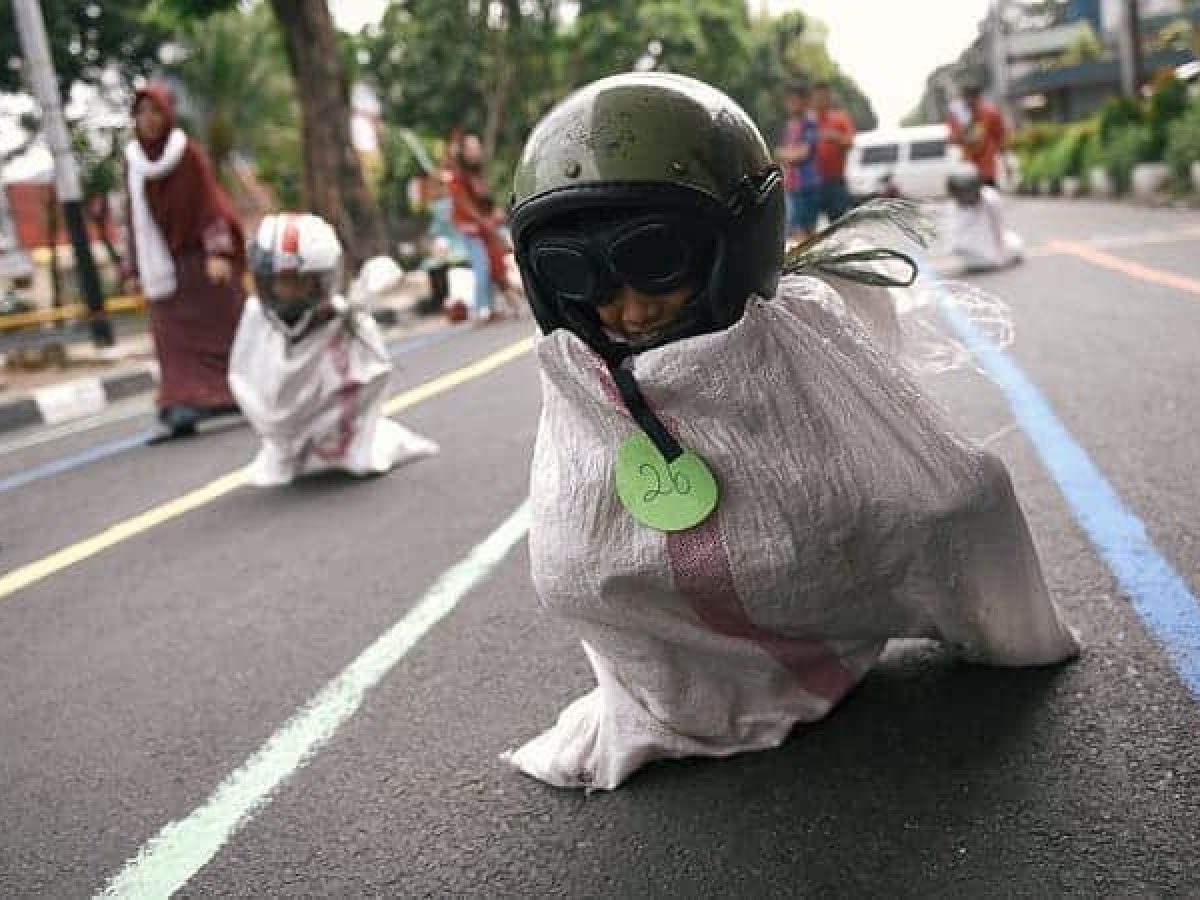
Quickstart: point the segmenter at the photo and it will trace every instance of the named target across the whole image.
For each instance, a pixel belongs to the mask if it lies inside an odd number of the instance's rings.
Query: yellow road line
[[[0,600],[106,550],[230,493],[246,483],[247,469],[242,468],[221,476],[206,485],[107,528],[98,534],[66,547],[38,560],[0,576]],[[467,366],[430,380],[391,399],[385,406],[385,412],[390,414],[416,405],[453,388],[489,373],[528,352],[533,347],[533,338],[526,338]]]
[[[245,484],[246,470],[242,469],[227,474],[198,489],[110,527],[95,536],[76,543],[0,577],[0,600],[14,593],[122,542],[214,500]]]
[[[1058,252],[1073,255],[1099,266],[1148,282],[1200,296],[1200,279],[1198,279],[1151,267],[1115,256],[1081,243],[1063,240],[1053,240],[1047,246]]]
[[[385,414],[390,415],[422,402],[445,391],[486,374],[517,358],[532,349],[534,339],[531,336],[490,355],[476,362],[418,386],[388,401],[383,408]]]
[[[1136,248],[1140,247],[1173,243],[1183,243],[1200,239],[1200,225],[1188,225],[1169,230],[1149,232],[1138,235],[1121,235],[1090,239],[1079,243],[1084,246],[1101,249]],[[1024,255],[1029,258],[1040,258],[1061,255],[1065,252],[1064,248],[1055,246],[1057,242],[1052,239],[1049,243],[1027,249]]]
[[[19,329],[48,323],[70,320],[86,320],[91,314],[87,307],[81,304],[73,304],[62,307],[37,309],[27,312],[0,314],[0,331]],[[140,296],[121,296],[109,298],[105,303],[105,312],[110,314],[125,312],[137,312],[145,309],[145,300]]]

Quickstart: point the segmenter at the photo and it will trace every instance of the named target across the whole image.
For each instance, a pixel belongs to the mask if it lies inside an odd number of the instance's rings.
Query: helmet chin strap
[[[297,317],[290,323],[278,314],[274,309],[267,307],[267,313],[268,317],[290,342],[294,343],[306,335],[315,322],[319,308],[319,304],[314,304],[305,308],[301,315]]]

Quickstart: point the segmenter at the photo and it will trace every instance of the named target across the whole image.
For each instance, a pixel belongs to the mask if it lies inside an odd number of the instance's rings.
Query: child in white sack
[[[950,252],[960,259],[967,273],[992,271],[1014,265],[1022,259],[1024,243],[1018,234],[1006,226],[1003,214],[1001,196],[995,188],[985,184],[974,166],[966,164],[946,178],[948,199],[944,229]]]
[[[531,474],[533,582],[543,605],[576,626],[599,685],[565,710],[553,728],[507,756],[522,771],[557,786],[612,789],[649,760],[695,755],[720,756],[779,745],[795,724],[825,717],[864,677],[891,637],[939,638],[968,660],[1004,666],[1047,665],[1073,657],[1079,646],[1048,596],[1031,538],[1002,462],[961,438],[828,282],[888,290],[910,281],[880,274],[906,260],[890,250],[859,249],[856,235],[840,251],[827,239],[803,247],[787,267],[822,277],[783,277],[784,213],[780,176],[755,125],[734,102],[708,85],[680,76],[653,73],[615,76],[586,86],[549,113],[530,136],[517,169],[512,224],[516,255],[538,324],[543,407]],[[879,201],[846,221],[893,217],[904,201]]]
[[[382,408],[388,393],[393,364],[377,323],[366,309],[336,293],[342,266],[342,247],[332,227],[317,215],[284,213],[263,218],[250,249],[250,264],[257,293],[246,302],[232,351],[229,382],[242,412],[263,441],[251,468],[251,483],[262,486],[287,484],[300,475],[338,469],[356,475],[377,475],[404,461],[437,453],[437,445],[384,417]]]

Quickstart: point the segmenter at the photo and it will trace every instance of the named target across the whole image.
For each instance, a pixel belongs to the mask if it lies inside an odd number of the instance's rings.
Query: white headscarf
[[[187,137],[181,129],[176,128],[171,131],[162,154],[157,160],[149,160],[137,140],[130,141],[125,148],[125,158],[128,165],[131,218],[138,271],[144,295],[150,300],[162,299],[171,295],[176,290],[176,272],[166,242],[148,207],[145,196],[145,180],[162,178],[170,173],[181,161],[187,145]]]

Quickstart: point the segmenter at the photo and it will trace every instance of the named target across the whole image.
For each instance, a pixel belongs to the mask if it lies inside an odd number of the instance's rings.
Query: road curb
[[[139,369],[122,371],[103,376],[87,376],[47,385],[0,403],[0,434],[40,425],[54,425],[98,414],[111,404],[153,391],[158,386],[158,368],[152,363]],[[402,328],[421,320],[414,310],[383,307],[371,311],[374,317],[384,329]]]
[[[111,404],[154,390],[158,383],[156,367],[147,367],[139,370],[120,372],[105,376],[86,376],[38,388],[22,396],[0,403],[0,434],[28,427],[59,424],[99,413]]]

